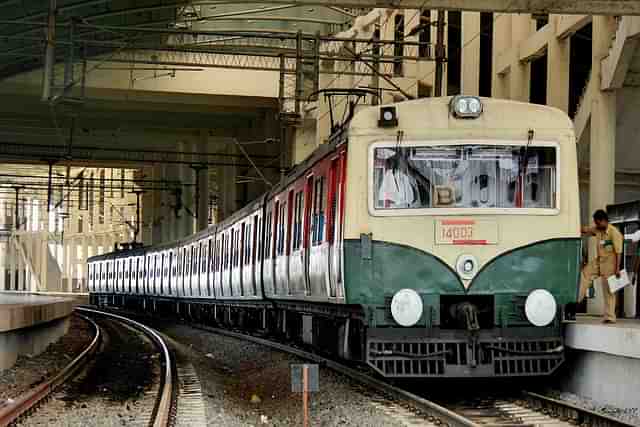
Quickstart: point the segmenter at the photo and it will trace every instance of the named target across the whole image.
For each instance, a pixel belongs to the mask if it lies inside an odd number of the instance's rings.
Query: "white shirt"
[[[385,172],[380,190],[380,200],[385,201],[391,201],[394,205],[394,207],[409,207],[416,202],[416,194],[414,184],[415,180],[397,169],[395,171],[389,170]]]
[[[632,242],[636,242],[640,241],[640,230],[630,234],[625,234],[624,236],[624,240],[631,240]]]

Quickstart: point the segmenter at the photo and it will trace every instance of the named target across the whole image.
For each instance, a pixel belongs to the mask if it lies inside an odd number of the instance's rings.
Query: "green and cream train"
[[[572,123],[564,113],[553,108],[504,100],[460,96],[451,98],[429,98],[382,106],[360,107],[345,125],[269,192],[225,220],[193,236],[168,244],[114,252],[89,259],[88,274],[92,303],[182,315],[206,322],[285,335],[321,351],[365,363],[385,377],[497,377],[550,375],[565,359],[560,322],[566,305],[575,301],[580,257],[578,186],[575,141]]]

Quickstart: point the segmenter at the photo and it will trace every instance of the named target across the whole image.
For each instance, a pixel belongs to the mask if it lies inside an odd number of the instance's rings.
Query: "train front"
[[[349,127],[344,236],[344,280],[347,303],[363,306],[365,329],[364,357],[369,365],[386,377],[493,377],[550,375],[565,360],[560,321],[565,305],[575,300],[580,258],[579,205],[575,140],[572,123],[563,112],[548,107],[510,101],[469,97],[425,99],[359,110]]]

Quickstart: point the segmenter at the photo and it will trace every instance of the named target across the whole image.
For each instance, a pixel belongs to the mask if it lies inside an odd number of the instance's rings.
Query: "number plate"
[[[436,221],[435,240],[436,244],[441,245],[492,245],[498,243],[498,227],[496,221],[485,220],[463,219],[445,219]]]

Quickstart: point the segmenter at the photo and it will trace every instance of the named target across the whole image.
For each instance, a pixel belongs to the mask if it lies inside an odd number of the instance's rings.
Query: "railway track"
[[[175,418],[174,403],[177,393],[175,364],[168,346],[160,335],[152,329],[134,320],[105,311],[76,307],[77,314],[91,324],[95,331],[95,335],[90,345],[57,375],[19,397],[10,405],[0,408],[0,426],[30,423],[30,417],[48,417],[53,413],[58,417],[65,417],[61,414],[56,414],[56,409],[47,404],[56,390],[79,377],[85,377],[81,373],[91,370],[90,366],[103,355],[110,344],[110,334],[114,334],[114,328],[118,328],[118,333],[131,335],[131,328],[153,343],[158,352],[160,369],[159,381],[146,393],[155,395],[141,400],[150,403],[141,405],[139,409],[142,415],[135,420],[136,425],[159,427],[173,426]],[[67,419],[61,421],[66,425]],[[73,425],[73,421],[68,421]]]
[[[97,351],[102,338],[102,334],[98,325],[92,320],[85,316],[79,315],[85,320],[94,328],[95,333],[94,338],[88,346],[61,371],[51,378],[13,400],[13,403],[7,405],[0,408],[0,426],[6,426],[14,423],[35,411],[38,406],[47,400],[53,391],[80,372],[90,362]]]
[[[168,345],[162,336],[153,329],[141,323],[126,317],[106,311],[82,307],[77,307],[77,310],[88,315],[101,316],[121,323],[138,331],[143,334],[153,342],[160,352],[160,359],[162,370],[160,377],[160,381],[155,402],[150,415],[150,420],[148,425],[155,427],[168,427],[174,425],[175,417],[175,401],[177,394],[177,388],[175,367],[175,363],[171,352]]]
[[[424,419],[427,426],[450,427],[569,427],[578,425],[584,427],[634,427],[632,424],[532,392],[525,391],[513,398],[486,398],[468,402],[438,403],[376,378],[366,373],[325,357],[286,344],[239,332],[197,324],[190,324],[194,328],[252,342],[270,347],[316,363],[339,373],[371,389],[388,398],[395,404],[407,408]]]
[[[191,327],[200,330],[251,342],[272,348],[318,364],[341,374],[375,393],[372,398],[379,405],[390,405],[401,410],[391,409],[402,417],[406,417],[408,425],[414,423],[416,415],[422,419],[425,426],[454,427],[567,427],[573,426],[590,427],[634,427],[632,424],[536,393],[524,391],[513,397],[495,397],[489,396],[469,401],[436,402],[412,392],[388,383],[367,373],[333,360],[288,344],[241,332],[192,323],[187,323]],[[139,313],[129,313],[133,316],[140,316]]]

